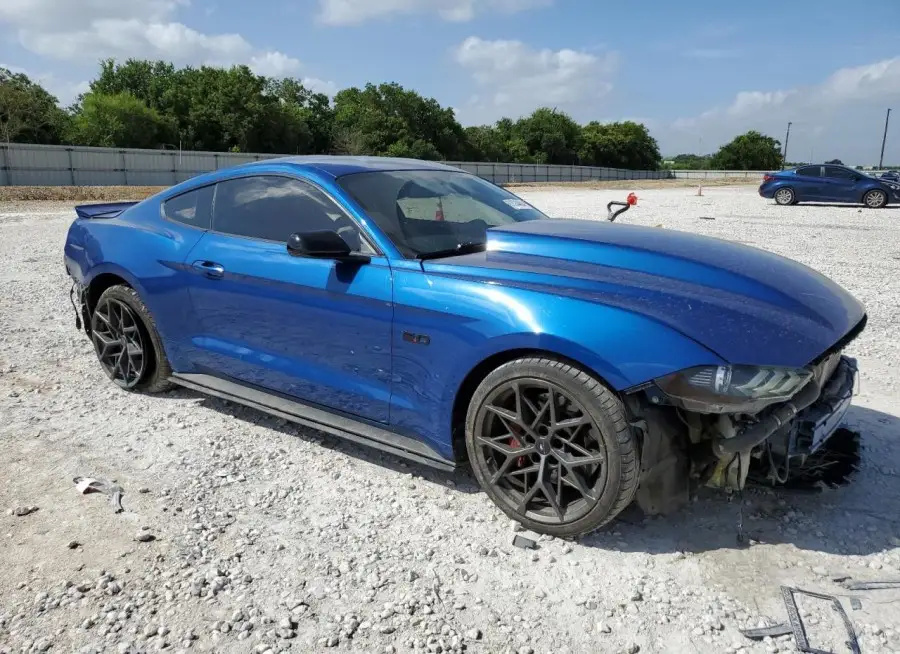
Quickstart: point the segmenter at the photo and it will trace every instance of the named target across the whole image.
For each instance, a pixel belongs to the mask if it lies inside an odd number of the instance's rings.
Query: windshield
[[[405,257],[414,258],[447,251],[448,255],[461,245],[484,244],[487,228],[548,217],[513,194],[480,178],[461,171],[414,170],[410,171],[383,171],[349,174],[336,181],[359,203],[372,219],[388,236]]]

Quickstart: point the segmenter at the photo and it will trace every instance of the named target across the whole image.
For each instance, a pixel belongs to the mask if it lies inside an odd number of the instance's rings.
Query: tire
[[[788,187],[782,187],[775,192],[774,197],[777,204],[784,206],[792,205],[796,203],[796,197],[792,188]]]
[[[888,199],[887,193],[879,189],[872,189],[863,195],[863,203],[869,208],[876,209],[885,207],[887,205]]]
[[[151,315],[136,290],[124,285],[108,287],[101,295],[91,315],[91,337],[97,357],[104,371],[111,380],[124,390],[154,393],[165,391],[174,386],[168,380],[172,371],[161,344],[161,340]]]
[[[627,421],[624,406],[619,398],[594,377],[573,365],[549,358],[523,358],[502,365],[487,376],[477,388],[468,408],[465,435],[468,458],[474,474],[482,488],[507,516],[536,532],[569,539],[593,531],[610,522],[632,502],[639,482],[639,458],[637,441]],[[544,416],[543,422],[533,420],[538,413]]]

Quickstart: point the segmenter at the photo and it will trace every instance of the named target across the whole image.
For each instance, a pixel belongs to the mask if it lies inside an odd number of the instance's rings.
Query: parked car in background
[[[896,182],[889,179],[873,177],[845,166],[822,164],[820,165],[808,165],[782,171],[767,173],[759,189],[759,193],[763,198],[774,199],[778,205],[792,205],[801,202],[822,202],[862,204],[870,208],[881,208],[893,203],[900,203],[900,181]]]
[[[694,486],[742,489],[753,461],[782,481],[828,441],[850,405],[857,373],[855,361],[841,353],[867,323],[865,307],[835,283],[806,266],[763,250],[684,232],[600,221],[552,219],[503,188],[446,164],[390,158],[300,157],[262,161],[198,176],[138,203],[78,206],[65,243],[65,267],[73,282],[73,303],[106,375],[123,390],[162,391],[174,383],[444,469],[466,466],[503,512],[532,530],[570,537],[605,525],[633,501],[649,513],[666,513],[688,501]]]
[[[880,178],[892,181],[900,181],[900,172],[896,171],[886,171],[880,175]]]

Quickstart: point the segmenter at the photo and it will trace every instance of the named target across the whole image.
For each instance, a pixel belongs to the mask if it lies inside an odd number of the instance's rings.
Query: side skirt
[[[283,419],[326,432],[339,437],[442,470],[451,471],[457,469],[455,462],[448,460],[422,442],[360,421],[354,418],[311,406],[278,394],[206,374],[187,374],[175,373],[169,378],[173,383],[209,395],[244,405]]]

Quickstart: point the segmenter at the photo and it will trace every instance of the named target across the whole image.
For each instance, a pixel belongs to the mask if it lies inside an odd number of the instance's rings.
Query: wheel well
[[[454,458],[459,462],[465,462],[468,458],[465,442],[465,422],[469,404],[478,386],[492,371],[504,364],[524,357],[539,356],[548,357],[574,365],[580,368],[608,386],[605,380],[589,367],[576,361],[552,351],[529,348],[504,351],[491,356],[481,362],[472,369],[463,380],[454,400],[451,421],[451,430]]]
[[[110,287],[118,285],[130,286],[127,281],[117,275],[110,273],[103,273],[93,279],[87,288],[87,292],[85,296],[85,304],[89,316],[91,316],[101,295]]]

